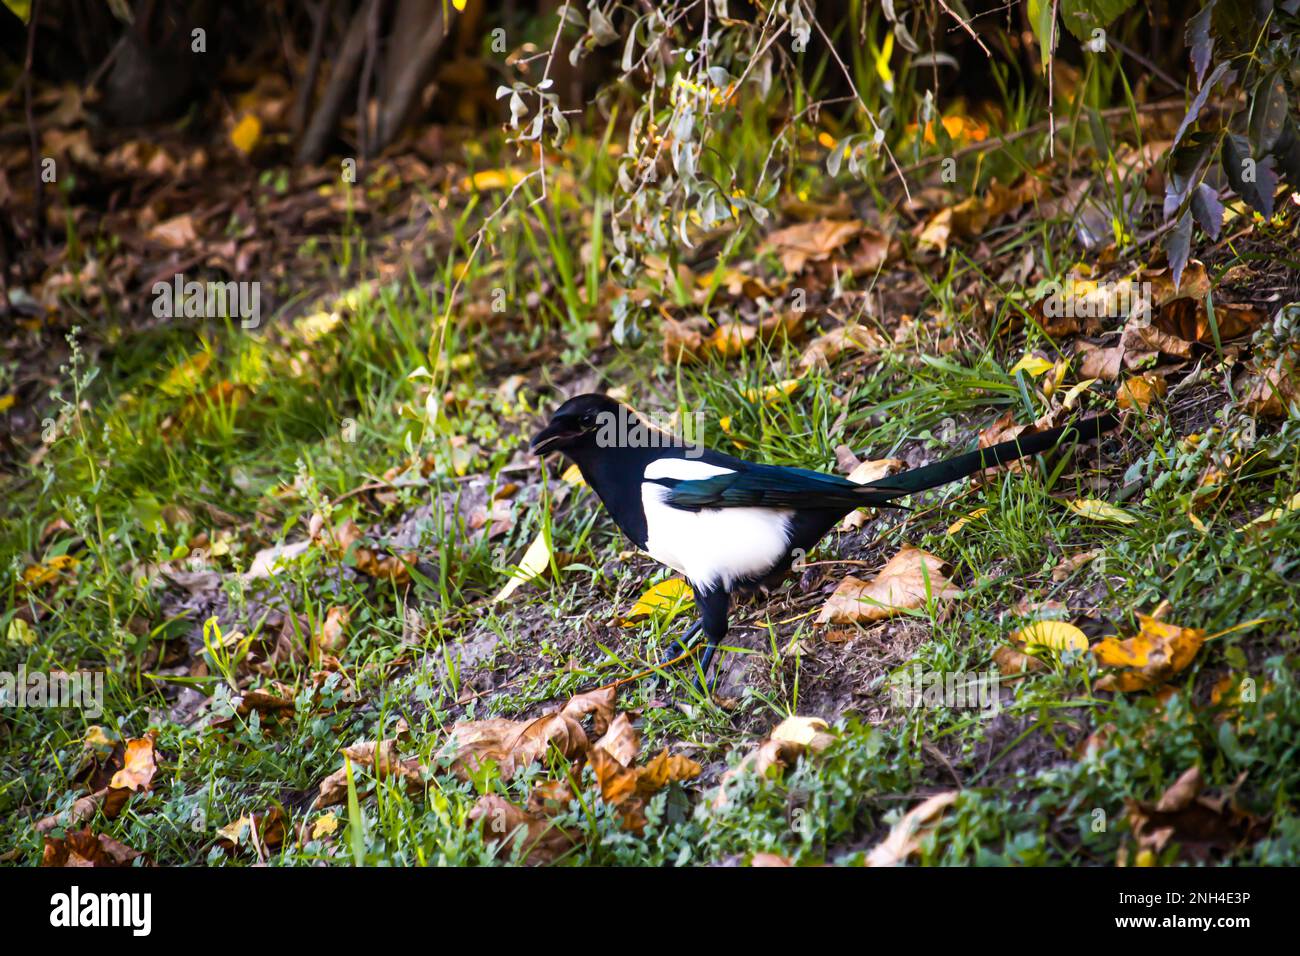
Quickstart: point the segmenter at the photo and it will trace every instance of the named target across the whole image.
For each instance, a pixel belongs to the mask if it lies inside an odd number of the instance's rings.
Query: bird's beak
[[[547,426],[532,439],[530,450],[537,455],[543,455],[557,444],[565,440],[576,437],[581,433],[566,428],[562,425],[552,423]]]

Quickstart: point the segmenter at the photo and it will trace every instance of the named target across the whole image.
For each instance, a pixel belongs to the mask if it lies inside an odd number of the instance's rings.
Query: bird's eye
[[[596,416],[592,413],[585,413],[580,419],[580,425],[584,430],[594,428],[596,424]]]

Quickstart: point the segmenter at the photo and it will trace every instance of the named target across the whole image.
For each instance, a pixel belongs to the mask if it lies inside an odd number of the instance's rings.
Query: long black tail
[[[1103,414],[1078,423],[1047,430],[1004,442],[872,482],[863,486],[864,491],[869,489],[876,494],[863,496],[870,504],[882,503],[949,483],[974,474],[982,470],[1036,454],[1054,447],[1063,440],[1079,442],[1092,440],[1118,426],[1118,420],[1112,414]]]

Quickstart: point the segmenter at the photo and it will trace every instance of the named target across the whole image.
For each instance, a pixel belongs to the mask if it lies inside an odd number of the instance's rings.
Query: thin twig
[[[991,52],[968,22],[956,13],[948,4],[945,0],[938,0],[941,7],[954,19],[958,22],[961,26],[975,41],[991,60],[992,55]]]
[[[869,119],[874,130],[881,138],[881,144],[903,186],[904,193],[910,203],[912,197],[905,178],[894,155],[887,145],[883,140],[883,132],[878,125],[874,116],[862,97],[846,65],[840,56],[833,43],[822,27],[818,18],[814,15],[812,22],[839,66],[855,97]]]
[[[1106,42],[1112,45],[1122,53],[1150,71],[1172,89],[1180,92],[1184,89],[1184,85],[1176,80],[1149,58],[1112,38],[1107,37]]]

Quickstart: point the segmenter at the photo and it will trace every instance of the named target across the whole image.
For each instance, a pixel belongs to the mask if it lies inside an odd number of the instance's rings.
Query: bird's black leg
[[[661,665],[666,665],[682,655],[694,637],[703,627],[703,618],[696,620],[686,631],[667,648],[661,661]]]
[[[700,668],[697,673],[695,685],[697,690],[707,695],[712,692],[713,682],[708,679],[709,671],[719,644],[728,630],[729,592],[721,588],[703,593],[699,588],[695,589],[696,601],[701,613],[700,622],[706,636],[707,646],[699,661]]]
[[[699,659],[699,669],[696,675],[695,686],[698,691],[704,692],[711,691],[712,683],[708,681],[708,674],[718,646],[728,629],[729,592],[722,589],[707,591],[693,585],[696,601],[700,616],[665,652],[661,665],[665,665],[681,656],[692,638],[703,629],[708,644]]]

